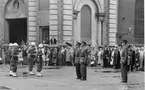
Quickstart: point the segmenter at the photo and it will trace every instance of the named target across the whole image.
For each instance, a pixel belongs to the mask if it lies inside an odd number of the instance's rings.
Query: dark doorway
[[[47,39],[47,37],[49,41],[49,26],[41,26],[40,29],[40,41],[41,43]]]
[[[27,40],[27,19],[25,18],[21,19],[7,19],[9,30],[9,42],[12,43],[16,42],[16,43],[20,44],[22,41],[22,39],[25,43]]]

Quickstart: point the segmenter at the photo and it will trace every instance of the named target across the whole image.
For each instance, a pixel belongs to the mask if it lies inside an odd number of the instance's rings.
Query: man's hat
[[[121,43],[125,43],[125,44],[129,41],[125,40],[121,40]]]

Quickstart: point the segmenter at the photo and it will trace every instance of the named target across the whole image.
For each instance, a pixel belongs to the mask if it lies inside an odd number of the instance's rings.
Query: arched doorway
[[[5,21],[4,28],[5,26],[4,37],[4,42],[7,43],[15,43],[15,42],[19,44],[23,41],[26,42],[27,40],[27,21],[26,8],[23,0],[8,0],[8,1],[5,6],[5,11],[4,13],[5,17]]]
[[[90,41],[91,43],[91,10],[89,6],[88,5],[84,5],[81,10],[81,41]]]
[[[136,0],[135,5],[135,23],[134,27],[135,25],[134,29],[134,33],[135,41],[140,44],[145,44],[143,43],[144,41],[144,0]]]

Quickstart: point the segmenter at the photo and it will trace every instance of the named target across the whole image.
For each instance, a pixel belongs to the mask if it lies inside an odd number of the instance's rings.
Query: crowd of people
[[[19,45],[16,43],[12,44],[12,43],[9,44],[7,48],[3,47],[1,47],[0,54],[0,60],[5,64],[9,63],[10,65],[10,75],[15,76],[17,76],[15,72],[17,71],[17,65],[19,64],[23,65],[28,64],[29,68],[29,74],[31,75],[35,74],[31,71],[33,70],[33,65],[36,64],[37,64],[37,74],[38,76],[42,76],[40,73],[42,69],[42,66],[52,66],[50,65],[58,66],[56,65],[63,66],[76,66],[76,70],[79,71],[77,70],[81,67],[78,64],[82,63],[80,62],[85,62],[84,66],[83,67],[84,69],[87,65],[88,66],[92,67],[99,66],[103,68],[109,68],[120,69],[121,67],[121,63],[120,65],[121,59],[121,54],[120,56],[122,46],[98,46],[92,47],[91,45],[84,42],[83,42],[84,45],[81,43],[77,42],[77,43],[74,47],[73,45],[69,43],[64,43],[67,45],[52,45],[40,44],[37,46],[33,41],[32,43],[28,45],[26,44]],[[128,58],[127,67],[128,65],[128,70],[134,71],[135,70],[139,70],[144,71],[144,56],[145,58],[144,51],[144,47],[137,47],[134,45],[128,45],[128,52],[127,56],[128,54],[127,60]],[[85,50],[85,51],[81,53],[82,49],[85,44]],[[79,78],[80,78],[79,74],[77,72],[78,77]],[[86,76],[84,76],[84,81],[86,78]]]

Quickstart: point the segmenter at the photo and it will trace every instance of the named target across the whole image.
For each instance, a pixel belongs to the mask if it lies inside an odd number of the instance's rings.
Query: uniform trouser
[[[83,63],[81,63],[80,66],[81,77],[82,79],[86,79],[87,77],[87,65]]]
[[[37,66],[37,72],[41,72],[42,70],[43,65],[43,61],[42,57],[38,57]]]
[[[76,69],[76,73],[78,79],[79,77],[81,80],[81,76],[80,67],[80,63],[76,63],[75,65]]]
[[[35,58],[36,57],[28,57],[29,70],[30,71],[32,71],[33,70],[33,66]]]
[[[128,66],[124,64],[121,64],[121,72],[122,80],[123,82],[127,82],[128,76]]]
[[[14,72],[17,72],[17,65],[18,57],[12,57],[10,63],[10,70]]]

